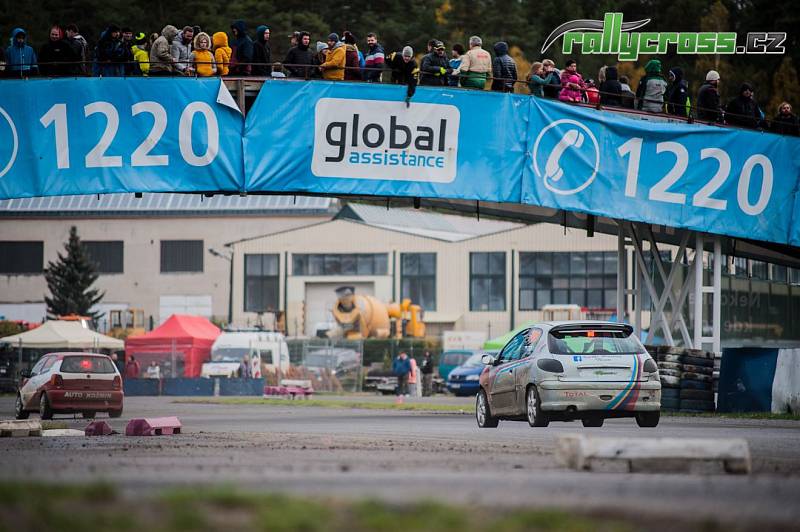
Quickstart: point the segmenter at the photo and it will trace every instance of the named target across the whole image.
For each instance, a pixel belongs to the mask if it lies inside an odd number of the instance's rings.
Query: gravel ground
[[[609,420],[603,428],[585,429],[578,423],[555,423],[546,429],[532,429],[522,422],[502,422],[496,430],[479,430],[474,423],[471,399],[439,398],[424,401],[464,405],[466,414],[362,410],[292,406],[289,402],[261,405],[221,405],[174,403],[174,398],[128,398],[124,418],[109,422],[120,431],[128,418],[145,416],[178,415],[184,424],[183,435],[143,438],[116,436],[96,438],[0,438],[0,470],[3,478],[75,483],[102,480],[117,484],[127,496],[138,497],[163,487],[224,484],[255,490],[356,498],[373,497],[391,501],[431,500],[482,505],[545,508],[553,507],[639,515],[645,517],[714,522],[748,528],[773,524],[798,528],[800,509],[796,496],[800,488],[800,421],[781,421],[666,417],[656,430],[638,429],[633,420]],[[753,455],[754,473],[748,476],[586,473],[566,470],[554,463],[554,442],[559,435],[576,432],[619,437],[747,438]],[[0,399],[0,418],[10,418],[14,398]],[[82,428],[87,421],[64,419],[70,427]],[[391,402],[391,398],[368,399]]]

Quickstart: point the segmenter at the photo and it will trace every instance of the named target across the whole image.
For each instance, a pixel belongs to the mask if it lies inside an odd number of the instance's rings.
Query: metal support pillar
[[[713,248],[712,265],[713,263],[712,286],[705,285],[703,274],[704,270],[703,258],[705,251],[705,240],[702,234],[697,234],[696,238],[694,266],[694,303],[693,307],[694,317],[694,349],[702,349],[704,344],[711,344],[712,351],[716,353],[721,352],[721,289],[722,265],[721,242],[720,237],[716,236],[712,238]],[[711,324],[711,336],[705,336],[703,328],[705,309],[705,294],[710,294],[712,299]]]
[[[618,220],[618,231],[617,262],[618,266],[616,288],[616,310],[617,320],[620,324],[626,322],[626,306],[627,270],[627,261],[624,226]]]

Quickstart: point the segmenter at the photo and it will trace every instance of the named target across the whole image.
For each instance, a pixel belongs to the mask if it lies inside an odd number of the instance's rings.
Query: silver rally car
[[[585,427],[600,427],[607,418],[634,417],[639,427],[656,427],[660,417],[661,386],[657,365],[634,334],[632,326],[626,324],[597,321],[575,321],[542,323],[520,332],[507,343],[497,356],[483,354],[482,361],[486,366],[480,377],[480,387],[476,400],[476,416],[479,428],[496,428],[500,419],[525,420],[533,427],[546,427],[550,421],[564,421],[581,419]]]

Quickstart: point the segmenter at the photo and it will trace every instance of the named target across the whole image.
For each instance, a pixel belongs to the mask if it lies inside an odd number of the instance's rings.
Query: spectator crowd
[[[785,135],[800,135],[798,117],[788,102],[781,102],[772,120],[768,120],[755,98],[752,84],[743,82],[736,97],[723,105],[719,92],[720,76],[714,69],[708,72],[693,101],[689,85],[680,67],[672,67],[665,75],[660,60],[652,59],[645,64],[645,72],[634,93],[628,79],[619,73],[616,65],[602,66],[595,79],[582,76],[575,59],[568,59],[560,71],[550,58],[534,63],[524,80],[520,80],[515,60],[509,54],[509,45],[503,41],[493,44],[494,56],[484,48],[480,36],[470,36],[466,49],[461,43],[452,44],[448,55],[445,43],[436,39],[428,40],[426,53],[418,64],[411,46],[387,54],[375,33],[367,33],[362,52],[353,32],[330,33],[325,40],[313,43],[309,31],[295,31],[290,37],[290,49],[281,62],[273,56],[268,25],[257,25],[253,40],[244,21],[236,21],[230,27],[230,32],[205,32],[198,26],[165,26],[160,33],[136,33],[131,28],[109,25],[92,48],[75,24],[51,26],[47,42],[36,51],[28,43],[28,35],[22,27],[14,29],[4,55],[3,74],[9,78],[83,76],[121,77],[126,76],[240,76],[382,82],[385,70],[390,83],[407,85],[407,104],[419,85],[459,87],[482,90],[488,85],[492,91],[513,92],[517,83],[525,83],[534,96],[599,106],[619,107],[753,129],[766,130]]]

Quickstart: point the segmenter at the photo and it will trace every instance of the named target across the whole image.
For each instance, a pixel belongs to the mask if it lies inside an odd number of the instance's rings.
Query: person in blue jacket
[[[26,43],[27,34],[23,28],[17,28],[12,31],[10,42],[10,46],[5,50],[5,68],[6,74],[10,77],[18,77],[22,78],[39,74],[36,51]]]
[[[397,383],[396,395],[398,396],[409,395],[408,386],[408,378],[411,371],[411,364],[406,352],[401,351],[398,356],[393,362],[393,367],[392,365],[393,372],[397,378]]]

